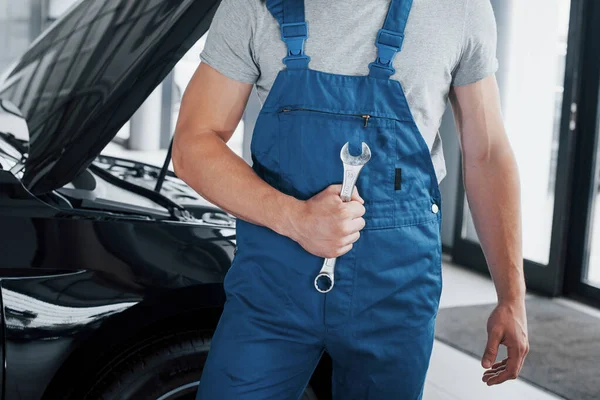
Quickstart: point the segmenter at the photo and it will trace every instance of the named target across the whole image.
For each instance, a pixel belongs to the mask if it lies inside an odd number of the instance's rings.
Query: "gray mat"
[[[528,322],[530,341],[530,352],[523,367],[520,378],[548,391],[570,400],[600,400],[600,319],[546,299],[534,298],[527,301]],[[495,306],[485,305],[441,309],[437,320],[436,335],[437,339],[457,349],[481,359],[487,338],[486,329],[487,319]]]

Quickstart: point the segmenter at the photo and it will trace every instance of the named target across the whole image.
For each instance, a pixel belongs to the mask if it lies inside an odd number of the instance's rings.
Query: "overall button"
[[[434,214],[437,214],[439,212],[439,208],[437,204],[433,203],[435,204],[432,204],[431,209]]]

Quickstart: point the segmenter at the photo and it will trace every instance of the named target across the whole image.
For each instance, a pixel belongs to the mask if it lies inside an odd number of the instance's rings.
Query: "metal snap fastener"
[[[434,203],[431,208],[432,212],[435,214],[437,214],[439,212],[439,208],[437,204]]]

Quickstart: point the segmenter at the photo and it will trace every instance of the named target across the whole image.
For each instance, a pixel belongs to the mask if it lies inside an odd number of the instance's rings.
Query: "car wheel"
[[[210,345],[210,335],[202,332],[187,332],[155,340],[132,353],[102,376],[92,391],[85,396],[85,400],[194,400],[198,384]],[[302,400],[319,400],[309,386],[303,395]]]

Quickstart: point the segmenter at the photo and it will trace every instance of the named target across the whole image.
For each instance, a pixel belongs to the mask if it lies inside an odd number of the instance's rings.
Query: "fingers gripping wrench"
[[[360,172],[363,167],[371,158],[371,151],[367,144],[363,142],[361,155],[357,156],[352,156],[349,152],[349,145],[347,142],[341,149],[340,157],[343,163],[344,171],[343,183],[340,196],[344,202],[350,202],[354,188]],[[321,269],[314,282],[316,290],[322,293],[327,293],[332,290],[334,283],[334,272],[337,258],[326,258]]]

